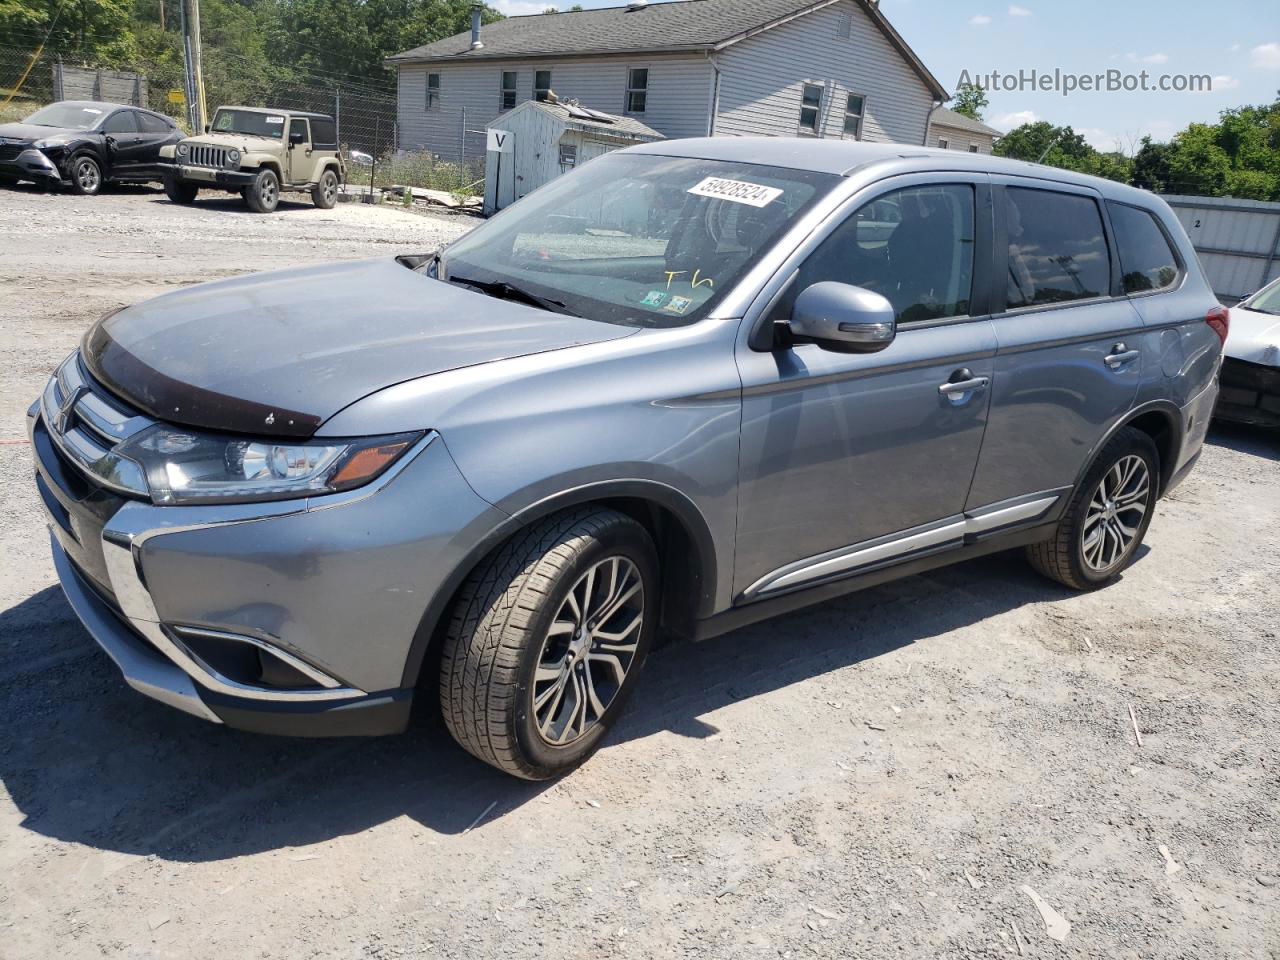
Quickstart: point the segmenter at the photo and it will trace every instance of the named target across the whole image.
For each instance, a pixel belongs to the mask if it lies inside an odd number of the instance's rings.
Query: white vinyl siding
[[[502,73],[517,72],[517,105],[532,98],[535,70],[551,70],[554,93],[562,100],[577,99],[586,107],[617,115],[626,114],[628,84],[631,69],[648,69],[644,123],[670,138],[706,135],[712,73],[704,55],[697,56],[576,58],[570,61],[478,61],[462,64],[403,64],[399,70],[399,149],[427,150],[455,163],[459,159],[465,109],[465,131],[480,131],[501,112]],[[445,97],[437,110],[425,111],[425,78],[428,72],[439,73]],[[465,133],[467,160],[483,159],[486,144],[483,133]],[[789,111],[794,132],[796,109]]]
[[[993,137],[976,132],[934,123],[930,129],[929,145],[937,147],[943,139],[947,142],[946,149],[968,152],[976,145],[978,153],[988,155],[992,154]]]
[[[825,138],[844,137],[845,106],[850,93],[866,97],[860,140],[922,145],[933,104],[933,93],[857,4],[848,0],[774,27],[714,54],[721,73],[716,134],[795,136],[804,83],[822,84],[825,88],[819,134]],[[841,38],[843,18],[850,18],[849,39]]]

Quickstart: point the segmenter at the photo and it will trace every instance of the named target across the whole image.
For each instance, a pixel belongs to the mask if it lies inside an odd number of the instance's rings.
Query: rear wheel
[[[462,588],[444,641],[440,682],[442,708],[448,729],[465,749],[496,768],[528,780],[546,780],[573,769],[592,753],[619,714],[644,663],[656,626],[659,584],[656,551],[646,530],[626,515],[604,508],[584,508],[557,514],[516,535],[487,559]]]
[[[250,209],[259,213],[270,213],[276,209],[279,199],[279,180],[273,170],[263,169],[257,175],[253,183],[243,189],[243,196]]]
[[[1028,560],[1040,573],[1076,590],[1093,590],[1114,581],[1132,562],[1150,524],[1155,506],[1159,474],[1159,453],[1150,436],[1128,426],[1118,431],[1102,450],[1075,493],[1053,539],[1027,547]]]
[[[74,159],[71,166],[71,185],[74,192],[81,195],[90,196],[96,195],[102,190],[103,180],[100,164],[91,156],[83,155]]]
[[[172,202],[186,205],[194,202],[198,193],[198,186],[170,177],[165,177],[164,182],[164,189],[167,196]]]
[[[318,208],[327,210],[333,208],[336,202],[338,191],[338,179],[336,173],[331,169],[326,169],[322,174],[316,185],[312,188],[311,193],[314,205]]]

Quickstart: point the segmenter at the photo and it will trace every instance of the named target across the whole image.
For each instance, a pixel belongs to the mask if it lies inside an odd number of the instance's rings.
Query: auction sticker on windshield
[[[278,125],[283,124],[284,120],[284,116],[268,116],[264,119],[267,124]]]
[[[749,182],[713,177],[708,177],[687,191],[690,194],[745,204],[757,207],[765,207],[783,194],[784,189],[765,186]]]

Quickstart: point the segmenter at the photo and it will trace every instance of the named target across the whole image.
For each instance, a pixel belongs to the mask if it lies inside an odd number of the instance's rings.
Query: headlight
[[[183,143],[179,143],[176,147],[175,152],[178,157],[186,157],[189,151],[187,144]]]
[[[57,147],[65,146],[67,140],[55,137],[36,141],[31,145],[38,150],[42,150]]]
[[[249,440],[205,434],[157,423],[118,447],[115,452],[142,465],[153,501],[156,505],[279,500],[321,495],[359,487],[383,473],[421,437],[421,433],[385,437],[293,443]]]
[[[229,168],[235,168],[239,166],[241,155],[237,149],[232,148],[227,152],[225,165]]]

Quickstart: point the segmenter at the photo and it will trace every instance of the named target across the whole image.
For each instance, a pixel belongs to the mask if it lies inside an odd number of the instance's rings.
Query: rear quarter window
[[[1010,187],[1005,190],[1006,220],[1008,235],[1007,307],[1011,309],[1097,298],[1109,295],[1111,274],[1109,252],[1100,210],[1096,201],[1090,197],[1047,190]]]
[[[1129,294],[1166,290],[1176,286],[1180,273],[1178,260],[1165,233],[1151,213],[1141,208],[1116,202],[1108,202],[1108,208],[1115,234],[1123,275],[1124,291]]]
[[[318,149],[335,149],[337,145],[337,137],[335,121],[329,119],[311,118],[311,132],[313,146]]]

